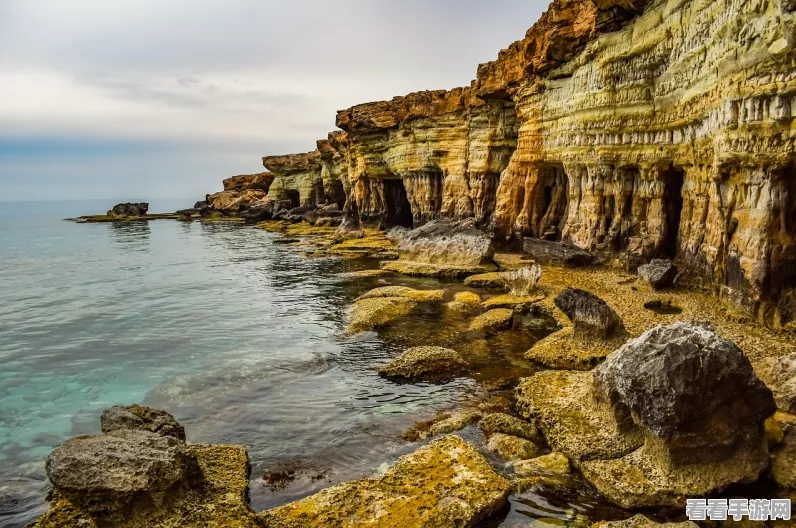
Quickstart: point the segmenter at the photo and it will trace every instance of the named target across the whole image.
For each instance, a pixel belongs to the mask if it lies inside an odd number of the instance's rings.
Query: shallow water
[[[357,296],[378,285],[401,284],[421,288],[445,288],[447,298],[464,288],[458,284],[411,278],[350,280],[338,274],[375,265],[371,262],[305,258],[301,249],[271,243],[280,236],[237,224],[163,221],[123,224],[74,224],[60,219],[103,210],[107,203],[5,204],[0,210],[0,243],[4,260],[0,272],[0,508],[0,527],[21,526],[42,512],[47,485],[42,459],[56,446],[73,435],[98,432],[100,412],[111,405],[139,402],[169,410],[186,427],[189,441],[245,444],[252,460],[251,499],[255,510],[273,507],[342,481],[371,475],[418,446],[399,439],[412,424],[462,402],[485,397],[484,384],[533,371],[521,355],[541,334],[523,327],[491,338],[464,333],[465,320],[448,313],[442,325],[440,309],[427,307],[383,331],[343,337],[346,311]],[[375,369],[407,347],[422,344],[453,346],[478,367],[475,375],[445,384],[394,384],[377,376]],[[495,526],[508,526],[530,515],[520,496]],[[290,479],[268,486],[262,474],[290,470]],[[152,211],[175,209],[185,204],[153,203]],[[570,516],[569,506],[552,517]]]

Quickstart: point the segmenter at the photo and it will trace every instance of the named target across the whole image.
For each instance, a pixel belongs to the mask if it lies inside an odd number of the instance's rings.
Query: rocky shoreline
[[[256,513],[248,507],[248,457],[243,447],[190,444],[171,414],[138,406],[108,409],[102,419],[102,434],[71,439],[48,457],[47,470],[54,487],[50,510],[31,527],[81,526],[438,527],[486,526],[516,494],[535,489],[563,495],[584,489],[615,509],[603,518],[573,518],[568,525],[606,528],[693,527],[684,517],[687,498],[796,498],[796,131],[796,5],[791,1],[702,2],[554,0],[542,18],[493,62],[481,65],[471,87],[413,94],[338,111],[337,127],[313,152],[263,157],[266,172],[227,178],[223,190],[173,214],[149,214],[147,204],[119,204],[104,215],[76,218],[80,222],[123,222],[161,219],[237,222],[284,235],[273,243],[307,255],[379,262],[344,278],[373,286],[352,303],[344,336],[399,331],[422,313],[433,313],[438,325],[421,346],[408,347],[373,374],[397,383],[438,383],[469,376],[493,398],[419,423],[403,437],[419,446],[378,476],[343,483],[271,510]],[[536,338],[521,362],[492,354],[494,340],[516,341],[517,332],[533,332]],[[437,286],[423,289],[401,284],[398,277],[427,277]],[[785,527],[793,522],[782,519],[747,526]],[[495,373],[494,363],[514,361],[516,368]]]

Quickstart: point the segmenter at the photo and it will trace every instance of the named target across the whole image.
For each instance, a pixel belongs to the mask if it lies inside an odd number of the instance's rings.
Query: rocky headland
[[[413,322],[434,313],[435,327],[374,372],[396,383],[444,383],[456,377],[472,377],[491,398],[418,423],[403,439],[421,444],[378,475],[343,483],[262,513],[248,507],[248,460],[244,447],[186,444],[183,428],[167,413],[137,406],[113,409],[103,415],[102,434],[71,439],[48,458],[47,470],[54,487],[50,510],[33,526],[220,526],[307,527],[478,526],[499,514],[511,496],[527,492],[590,495],[621,513],[571,521],[570,526],[626,527],[695,526],[683,519],[686,498],[737,497],[796,498],[796,41],[796,3],[784,0],[600,0],[555,0],[539,21],[492,62],[480,65],[470,87],[415,93],[339,111],[337,128],[310,153],[264,156],[265,173],[225,179],[224,190],[166,218],[247,222],[277,235],[281,249],[366,263],[342,279],[369,287],[352,302],[343,340],[364,332],[415,332]],[[121,204],[93,222],[151,219],[144,204]],[[493,353],[495,343],[521,344],[531,332],[534,337],[516,358]],[[420,276],[434,287],[409,287],[398,278]],[[778,520],[764,525],[778,528],[792,521]]]

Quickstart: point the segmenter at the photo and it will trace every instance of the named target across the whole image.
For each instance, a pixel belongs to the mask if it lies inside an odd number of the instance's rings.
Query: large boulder
[[[198,484],[203,477],[195,455],[187,448],[185,443],[170,436],[162,436],[148,431],[125,429],[101,435],[80,436],[67,441],[48,457],[45,464],[47,475],[59,493],[86,511],[110,515],[121,512],[132,506],[134,501],[157,507],[162,505],[168,494],[173,493],[180,488]]]
[[[421,346],[411,348],[395,359],[389,364],[379,369],[379,374],[388,379],[409,381],[420,379],[447,379],[455,376],[468,365],[455,350],[436,346]]]
[[[753,482],[768,465],[769,459],[763,423],[776,410],[772,394],[755,375],[748,360],[737,346],[705,327],[685,322],[651,329],[614,352],[594,371],[595,391],[598,399],[609,404],[620,421],[631,420],[644,434],[644,445],[639,449],[618,459],[585,461],[580,467],[582,473],[602,494],[623,507],[682,506],[684,497],[707,495],[737,482]]]
[[[139,203],[121,203],[116,205],[107,212],[107,216],[118,217],[134,217],[143,216],[147,214],[149,208],[149,204],[145,202]]]
[[[341,484],[324,490],[317,494],[262,513],[261,519],[266,528],[297,528],[334,526],[340,528],[367,527],[372,528],[415,527],[454,528],[474,526],[504,506],[511,488],[509,481],[497,474],[475,447],[458,436],[450,435],[438,439],[410,454],[402,457],[381,476]]]
[[[535,260],[537,263],[562,265],[570,267],[576,267],[591,264],[595,259],[594,255],[578,247],[562,243],[536,238],[532,238],[528,237],[523,239],[523,251]]]
[[[660,289],[671,285],[677,274],[677,268],[670,260],[662,259],[654,259],[649,263],[638,267],[638,275],[655,289]]]
[[[575,336],[607,338],[617,335],[622,329],[622,321],[618,314],[603,300],[591,293],[584,290],[572,288],[565,288],[554,300],[555,304],[573,323]]]
[[[182,441],[186,440],[185,430],[169,412],[134,404],[129,406],[115,406],[105,410],[100,417],[101,430],[104,434],[119,430],[141,430],[155,433],[164,436],[170,436]]]

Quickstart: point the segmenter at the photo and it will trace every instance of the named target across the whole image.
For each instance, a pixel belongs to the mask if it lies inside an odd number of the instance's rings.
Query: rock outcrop
[[[149,208],[149,204],[145,202],[135,203],[131,203],[121,203],[116,205],[106,213],[108,217],[137,217],[146,215]]]
[[[231,191],[240,192],[253,189],[257,190],[261,190],[268,194],[270,186],[274,179],[274,175],[268,172],[254,174],[234,176],[223,180],[223,187],[224,191]]]
[[[410,381],[424,379],[442,380],[453,378],[465,368],[467,364],[456,350],[435,346],[422,346],[409,349],[387,365],[379,369],[379,374],[389,379],[401,381]]]
[[[182,441],[186,439],[185,430],[170,413],[160,410],[135,404],[128,406],[115,406],[105,410],[100,417],[101,431],[105,433],[122,430],[141,430],[151,432],[163,436],[170,436]]]
[[[614,352],[591,373],[561,372],[543,372],[521,383],[519,390],[519,407],[528,418],[537,420],[550,445],[576,463],[584,477],[607,498],[626,508],[661,506],[683,506],[685,497],[707,495],[735,483],[755,481],[770,463],[763,423],[775,410],[772,394],[755,375],[748,360],[737,346],[704,327],[680,321],[669,326],[655,328],[630,341]]]
[[[265,166],[276,175],[272,190],[300,205],[345,200],[344,213],[356,225],[363,221],[383,226],[415,226],[436,218],[471,218],[502,242],[529,237],[568,244],[633,268],[658,256],[675,260],[683,283],[709,286],[734,307],[771,324],[785,326],[796,318],[796,200],[793,124],[796,116],[795,9],[792,1],[743,0],[730,4],[717,1],[587,0],[555,0],[524,38],[501,52],[495,62],[480,65],[472,87],[416,93],[386,101],[362,104],[337,113],[338,130],[319,142],[314,153],[265,158]]]
[[[375,478],[355,481],[328,488],[315,495],[262,513],[261,518],[265,528],[302,528],[312,526],[321,526],[385,528],[399,526],[426,526],[440,528],[471,527],[505,505],[511,484],[495,472],[475,447],[457,436],[451,435],[439,439],[402,458],[382,475]]]

